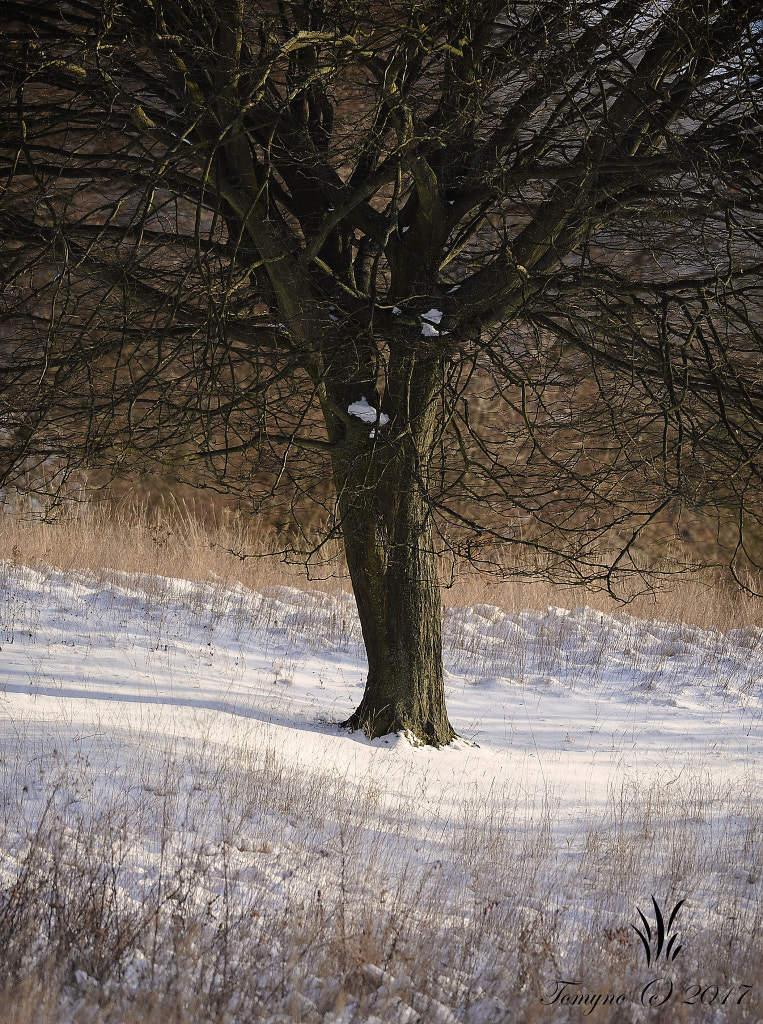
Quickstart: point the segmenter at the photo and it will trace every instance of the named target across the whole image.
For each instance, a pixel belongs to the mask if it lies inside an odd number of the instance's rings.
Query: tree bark
[[[440,746],[450,742],[456,735],[447,717],[443,678],[440,587],[426,500],[414,480],[397,493],[396,507],[390,507],[383,518],[375,519],[356,510],[344,516],[345,549],[368,659],[368,675],[362,703],[344,725],[352,729],[362,728],[371,739],[390,733],[405,733],[421,743]]]
[[[434,416],[430,373],[412,373],[405,386],[405,417],[394,416],[387,435],[382,427],[378,439],[370,439],[368,423],[352,429],[342,458],[334,460],[345,550],[368,659],[368,675],[362,703],[344,725],[352,729],[363,729],[371,739],[390,733],[405,733],[416,741],[439,747],[456,737],[446,712],[442,660],[442,616],[437,556],[434,548],[428,488],[428,466]],[[388,389],[389,408],[398,407],[393,386]]]

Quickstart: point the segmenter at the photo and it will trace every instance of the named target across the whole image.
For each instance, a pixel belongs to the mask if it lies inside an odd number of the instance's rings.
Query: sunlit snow
[[[217,860],[237,867],[237,892],[246,901],[250,876],[256,879],[259,911],[277,913],[284,900],[341,891],[344,838],[337,821],[315,819],[303,825],[285,793],[283,808],[253,805],[240,820],[219,796],[227,776],[238,781],[265,757],[352,800],[360,793],[374,826],[358,838],[375,856],[371,886],[397,891],[396,870],[426,879],[436,870],[462,894],[475,884],[455,854],[468,828],[486,836],[508,833],[519,863],[535,863],[533,892],[517,889],[508,875],[499,898],[530,920],[545,912],[539,893],[554,891],[554,873],[565,871],[576,888],[559,895],[569,921],[586,921],[587,877],[575,875],[574,864],[585,855],[590,872],[618,842],[648,843],[652,862],[636,863],[626,881],[641,900],[670,871],[681,851],[649,832],[650,820],[674,821],[683,848],[692,841],[724,843],[736,851],[736,831],[748,836],[760,789],[759,766],[763,756],[763,631],[757,625],[725,633],[681,624],[612,616],[585,607],[508,613],[489,603],[444,610],[445,689],[451,722],[461,738],[442,750],[414,746],[401,736],[371,741],[336,726],[360,703],[367,667],[353,597],[283,587],[253,593],[245,588],[114,573],[67,573],[0,563],[0,763],[5,808],[22,808],[17,818],[7,813],[0,885],[23,869],[24,836],[33,833],[54,792],[66,815],[142,800],[159,807],[154,826],[131,838],[129,869],[120,885],[156,869],[161,829],[178,829],[179,843],[193,830],[193,842],[209,851],[212,879]],[[696,922],[716,913],[724,921],[724,906],[716,905],[727,875],[739,889],[733,912],[754,914],[757,898],[755,857],[746,848],[704,861],[688,881]],[[492,998],[465,1018],[480,1024],[513,1019],[509,1008]],[[380,992],[392,982],[382,957],[360,965]],[[607,927],[634,913],[630,897],[609,896]],[[416,992],[402,1005],[401,1016],[382,1020],[435,1020],[425,1009],[422,1017],[404,1007],[418,1005]],[[167,777],[181,817],[167,825]],[[364,423],[377,415],[364,399],[353,404]],[[573,939],[559,932],[552,954],[561,958]],[[452,924],[482,912],[465,902]],[[225,829],[235,827],[236,845],[231,848]],[[230,885],[227,874],[209,885]]]
[[[107,730],[118,720],[126,727],[150,717],[157,731],[193,733],[198,725],[221,740],[253,722],[300,762],[382,764],[382,787],[394,801],[420,771],[421,799],[455,800],[463,786],[511,778],[531,804],[553,792],[561,830],[573,823],[583,807],[603,803],[613,782],[625,776],[682,771],[697,757],[711,764],[715,778],[746,771],[763,758],[763,630],[753,627],[724,634],[691,626],[609,616],[586,608],[505,613],[491,604],[445,610],[445,667],[449,716],[462,739],[447,750],[426,750],[380,740],[370,743],[334,727],[360,702],[367,668],[352,597],[280,588],[264,593],[170,580],[123,577],[121,583],[18,567],[4,570],[9,582],[2,595],[2,703],[6,731],[21,719],[51,741],[84,736],[96,721]]]

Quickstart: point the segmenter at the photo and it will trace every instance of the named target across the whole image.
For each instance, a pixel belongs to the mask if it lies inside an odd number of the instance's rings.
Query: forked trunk
[[[388,478],[378,481],[367,501],[358,501],[358,492],[343,516],[345,547],[368,659],[368,676],[362,703],[344,725],[353,729],[362,728],[370,738],[403,732],[425,744],[440,746],[450,742],[456,735],[449,722],[445,705],[443,674],[440,589],[427,500],[422,487],[411,475],[402,476],[389,468]]]

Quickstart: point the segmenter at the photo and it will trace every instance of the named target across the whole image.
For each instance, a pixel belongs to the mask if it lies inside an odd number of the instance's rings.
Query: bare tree
[[[145,458],[257,498],[266,489],[283,487],[303,505],[334,481],[327,532],[341,532],[368,655],[366,694],[348,724],[376,735],[405,729],[426,743],[443,744],[454,736],[444,704],[438,552],[448,551],[486,565],[503,544],[534,552],[548,575],[610,586],[637,570],[633,544],[649,523],[679,505],[724,507],[736,521],[739,557],[761,508],[763,168],[761,23],[742,0],[465,2],[314,0],[18,0],[0,4],[3,102],[0,144],[3,296],[0,359],[3,442],[0,467],[6,483],[43,459],[53,474],[106,458],[116,468]]]

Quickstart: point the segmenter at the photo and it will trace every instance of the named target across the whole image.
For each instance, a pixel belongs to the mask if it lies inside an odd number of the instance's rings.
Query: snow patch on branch
[[[360,400],[350,404],[348,407],[348,413],[366,423],[372,423],[381,427],[389,423],[389,416],[377,410],[369,404],[365,396],[362,396]],[[370,438],[375,438],[377,432],[375,428],[369,435]]]
[[[423,320],[421,334],[426,337],[435,337],[449,334],[449,331],[441,331],[438,326],[442,320],[443,312],[437,308],[433,308],[424,313],[420,314],[420,318]]]
[[[429,321],[434,324],[439,324],[443,316],[443,312],[437,308],[433,308],[424,313],[420,314],[421,318]]]

